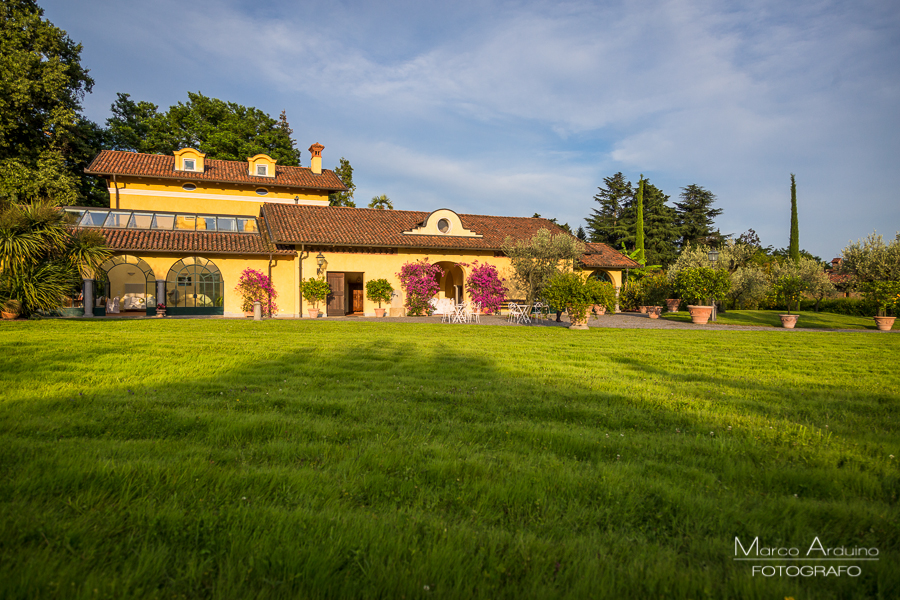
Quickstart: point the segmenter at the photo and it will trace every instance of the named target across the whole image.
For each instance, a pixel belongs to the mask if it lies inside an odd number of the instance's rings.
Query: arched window
[[[185,308],[210,309],[214,312],[219,312],[223,305],[224,282],[217,266],[211,261],[205,258],[196,256],[185,258],[177,262],[168,272],[166,284],[166,302],[167,308]]]
[[[603,282],[613,283],[613,281],[609,274],[605,271],[600,270],[596,270],[591,273],[590,277],[597,279]]]
[[[154,272],[148,263],[139,257],[128,255],[118,255],[112,257],[100,265],[106,276],[102,281],[99,277],[95,286],[95,299],[100,300],[104,299],[108,301],[118,298],[118,305],[119,311],[146,311],[155,312],[156,300],[156,289]]]

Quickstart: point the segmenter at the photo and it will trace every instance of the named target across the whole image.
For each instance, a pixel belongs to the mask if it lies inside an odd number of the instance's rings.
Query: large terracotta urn
[[[650,319],[658,319],[662,312],[662,306],[647,306],[647,313]]]
[[[793,314],[782,314],[778,316],[780,317],[784,328],[791,329],[795,328],[799,315]]]
[[[890,331],[895,321],[896,317],[890,316],[875,316],[874,319],[876,322],[877,329],[881,331]]]
[[[680,306],[681,300],[679,299],[666,299],[666,303],[668,312],[677,312]]]
[[[691,317],[692,323],[703,325],[707,324],[711,316],[713,307],[711,305],[707,306],[701,305],[689,305],[688,309]]]
[[[386,309],[382,308],[375,308],[375,313],[376,317],[380,318],[384,317]]]

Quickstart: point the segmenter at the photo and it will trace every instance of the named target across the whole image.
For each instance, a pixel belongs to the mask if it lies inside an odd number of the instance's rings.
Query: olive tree
[[[883,237],[874,232],[863,240],[850,243],[842,252],[841,272],[852,274],[861,282],[884,281],[900,281],[900,231],[890,243],[885,243]]]
[[[530,239],[517,241],[507,238],[502,245],[502,250],[510,260],[512,272],[511,281],[516,290],[524,295],[526,302],[531,303],[541,296],[541,292],[555,274],[573,267],[575,262],[585,252],[585,244],[575,237],[566,233],[552,235],[548,229],[541,229]]]

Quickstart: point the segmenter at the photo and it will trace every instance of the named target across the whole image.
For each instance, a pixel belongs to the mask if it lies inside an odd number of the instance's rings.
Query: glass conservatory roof
[[[193,214],[132,210],[123,210],[71,207],[64,209],[77,227],[120,229],[211,232],[244,233],[258,233],[258,225],[255,217],[245,216]]]

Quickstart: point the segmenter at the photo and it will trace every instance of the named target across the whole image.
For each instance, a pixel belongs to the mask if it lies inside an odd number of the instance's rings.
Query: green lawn
[[[743,598],[900,598],[900,467],[900,336],[867,332],[671,331],[468,326],[366,322],[171,320],[14,322],[0,324],[0,598]],[[735,561],[735,535],[747,546],[758,535],[761,546],[798,547],[804,554],[816,535],[826,547],[879,548],[879,561],[818,564],[861,566],[859,577],[752,577],[752,563]]]
[[[795,328],[800,329],[808,328],[813,329],[868,329],[877,331],[874,319],[870,317],[849,316],[823,312],[801,311]],[[724,313],[719,313],[716,322],[710,324],[733,325],[744,325],[774,327],[782,327],[780,316],[786,311],[754,310],[729,310]],[[689,313],[685,310],[674,313],[663,313],[663,318],[683,322],[691,322]]]

